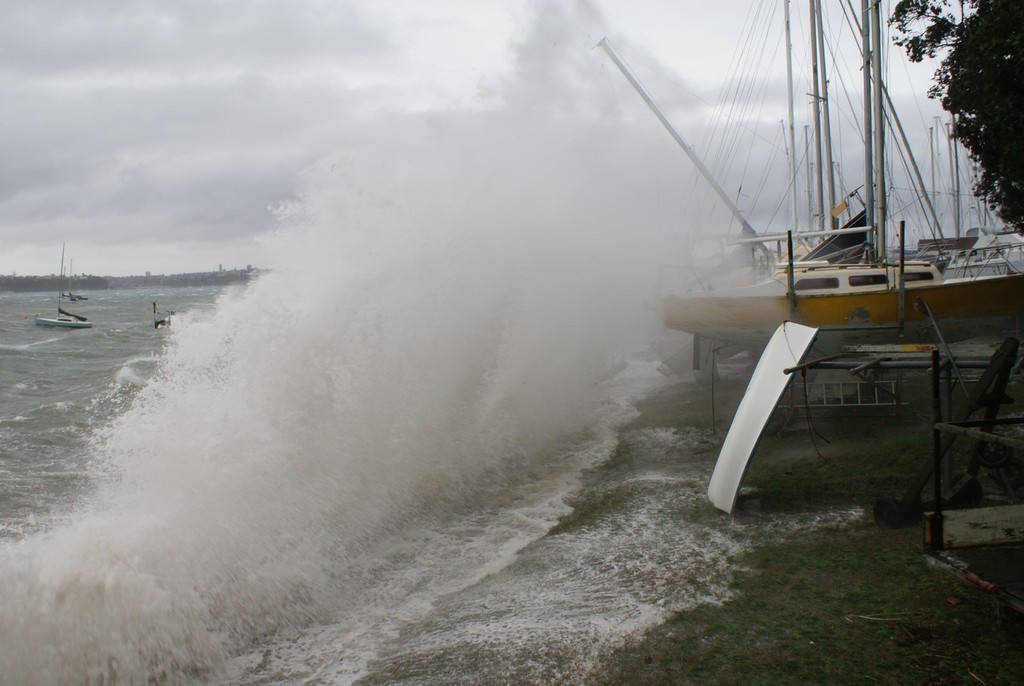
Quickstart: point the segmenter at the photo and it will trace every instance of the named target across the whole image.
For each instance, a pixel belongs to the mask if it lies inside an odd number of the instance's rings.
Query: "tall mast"
[[[932,184],[931,191],[927,188],[916,159],[884,80],[877,78],[877,89],[873,94],[871,89],[872,81],[868,75],[873,71],[870,67],[870,57],[862,53],[865,77],[865,147],[866,161],[871,159],[872,148],[866,142],[875,139],[867,123],[873,118],[871,102],[881,103],[879,110],[887,112],[888,116],[883,119],[875,118],[875,123],[879,130],[883,130],[880,122],[890,123],[893,131],[899,138],[918,189],[917,198],[931,223],[933,234],[941,234],[941,227],[932,200],[935,195],[934,160],[934,150],[932,161]],[[865,188],[871,189],[873,185],[872,180],[872,165],[866,164]],[[867,29],[862,22],[857,23],[862,36],[867,36]],[[869,208],[874,211],[873,192],[870,200],[865,201]],[[932,146],[932,130],[929,128],[929,145]],[[862,49],[870,50],[870,45],[866,42]],[[869,219],[868,226],[874,225]],[[880,70],[876,70],[876,76],[880,74]],[[870,19],[865,15],[864,22]]]
[[[876,239],[879,257],[884,260],[886,253],[886,203],[884,159],[884,121],[882,91],[882,47],[881,14],[879,0],[873,0],[871,4],[871,33],[873,34],[872,69],[873,80],[872,85],[873,117],[875,122],[874,131],[874,150],[873,157],[874,163]]]
[[[866,225],[870,229],[875,226],[874,183],[873,174],[872,143],[873,135],[871,97],[871,78],[872,56],[870,33],[870,0],[862,0],[862,10],[863,18],[861,22],[863,63],[862,68],[863,83],[864,157],[864,178]]]
[[[60,312],[61,297],[63,288],[64,264],[64,261],[66,242],[62,244],[62,249],[60,267],[60,275],[58,279],[57,311],[57,317],[59,320]]]
[[[817,214],[816,223],[818,230],[824,230],[824,210],[822,148],[821,115],[819,80],[817,36],[816,0],[809,0],[810,23],[812,84],[812,107],[814,123],[814,141],[815,165],[818,171],[815,184],[817,204],[816,209]]]
[[[812,219],[814,215],[813,206],[812,188],[813,182],[813,164],[809,162],[805,166],[807,187],[806,194],[807,207],[808,213],[808,217]],[[804,147],[805,159],[810,160],[810,147],[811,143],[810,128],[806,123],[803,130],[804,138]]]
[[[832,143],[830,125],[830,115],[828,83],[825,55],[825,38],[820,0],[814,0],[815,6],[816,27],[820,75],[821,115],[824,159],[822,169],[826,183],[828,203],[827,207],[831,210],[836,204],[836,196],[835,173],[832,155]],[[829,212],[830,228],[834,228],[835,220]]]
[[[952,206],[954,226],[954,234],[956,238],[960,238],[962,230],[961,223],[961,212],[959,162],[958,147],[954,132],[953,126],[951,120],[948,130],[948,135],[950,151],[949,157],[950,161],[952,192]]]
[[[935,233],[941,233],[939,222],[932,200],[934,196],[934,189],[929,193],[906,134],[887,88],[883,82],[882,91],[893,129],[899,138],[916,182],[916,186],[919,190],[918,197],[923,209],[930,220]]]
[[[789,166],[791,190],[791,220],[793,231],[798,230],[798,194],[796,160],[793,83],[792,48],[790,6],[790,0],[783,0],[784,10],[786,53],[788,117],[787,125],[789,149]]]
[[[937,199],[937,189],[936,170],[939,163],[939,133],[941,126],[941,122],[939,117],[935,116],[933,120],[933,126],[929,129],[930,133],[931,165],[930,175],[931,177],[931,196]]]
[[[642,84],[618,55],[605,37],[597,45],[603,48],[621,72],[631,84],[673,138],[686,154],[725,205],[729,208],[733,215],[741,225],[741,232],[748,237],[755,237],[757,234],[738,208],[724,191],[696,153],[674,128]]]

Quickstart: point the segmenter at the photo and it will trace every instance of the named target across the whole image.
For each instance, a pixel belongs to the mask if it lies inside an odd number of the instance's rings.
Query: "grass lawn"
[[[1011,610],[997,608],[989,595],[927,565],[919,523],[900,529],[881,529],[870,515],[875,498],[886,494],[900,498],[931,449],[926,405],[908,408],[900,418],[868,418],[792,423],[782,433],[765,435],[745,482],[766,512],[773,516],[859,507],[867,514],[851,523],[823,528],[781,544],[767,543],[742,556],[733,599],[721,605],[707,605],[681,613],[622,647],[585,681],[598,684],[1024,684],[1024,618]],[[708,389],[679,386],[656,395],[643,405],[637,427],[711,425]],[[716,390],[716,428],[723,434],[743,386],[722,384]]]

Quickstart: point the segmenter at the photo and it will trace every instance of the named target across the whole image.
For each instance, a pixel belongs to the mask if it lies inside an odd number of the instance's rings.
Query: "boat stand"
[[[1024,424],[1024,418],[994,419],[994,410],[1002,404],[997,397],[985,404],[981,395],[978,399],[979,408],[993,417],[970,421],[933,423],[933,511],[926,513],[923,525],[924,550],[930,567],[950,573],[991,596],[996,620],[1000,618],[1000,607],[1006,606],[1024,614],[1024,505],[1017,502],[1014,491],[1022,485],[1022,463],[1012,458],[1013,450],[1024,451],[1024,440],[995,433],[996,428]],[[949,511],[943,509],[947,499],[943,485],[944,471],[941,467],[944,451],[957,435],[977,440],[968,473],[976,476],[979,466],[992,469],[1012,504],[983,507],[971,507]],[[997,389],[1006,371],[1012,346],[1009,341],[1000,352],[1006,353],[1002,359],[993,358],[993,389]],[[938,394],[933,388],[933,404]]]
[[[954,422],[942,422],[952,415],[948,382],[943,384],[943,368],[951,368],[955,363],[954,358],[940,359],[938,350],[932,350],[932,385],[933,459],[925,462],[902,498],[884,497],[877,500],[874,506],[874,521],[884,528],[897,528],[919,520],[926,507],[921,494],[930,479],[935,485],[932,508],[940,508],[944,505],[953,508],[975,504],[981,500],[982,490],[978,477],[981,466],[993,470],[1011,498],[1021,479],[1021,463],[1012,457],[1013,440],[995,435],[994,428],[1020,422],[1024,420],[996,420],[1001,406],[1012,403],[1012,398],[1006,395],[1006,388],[1017,361],[1019,342],[1016,338],[1007,338],[991,358],[980,377],[969,391],[966,404],[960,411]],[[950,451],[957,436],[971,437],[977,440],[966,473],[953,475]],[[982,418],[972,420],[979,413]]]
[[[877,370],[932,370],[932,425],[950,425],[946,437],[936,440],[938,458],[926,461],[902,499],[883,497],[874,504],[875,523],[890,529],[918,521],[925,508],[921,495],[929,480],[950,485],[937,493],[936,500],[942,505],[953,507],[979,502],[983,494],[977,475],[982,466],[995,471],[1010,497],[1023,479],[1024,463],[1013,459],[1010,448],[993,430],[1008,420],[996,420],[1000,407],[1013,401],[1005,393],[1011,374],[1018,370],[1017,357],[1020,341],[1009,337],[997,346],[992,343],[964,343],[957,345],[904,344],[877,346],[843,346],[842,352],[804,361],[820,330],[789,322],[779,326],[758,362],[723,443],[709,484],[708,497],[717,508],[731,514],[736,504],[745,475],[767,425],[787,387],[795,382],[795,371],[802,376],[809,370],[842,370],[869,383],[864,373]],[[950,449],[957,435],[971,435],[977,442],[967,473],[953,479],[954,462]],[[967,397],[967,404],[953,420],[953,375]],[[961,370],[980,370],[980,377],[969,390]],[[981,419],[971,419],[980,412]]]
[[[923,502],[922,493],[935,474],[940,474],[934,482],[945,484],[938,496],[946,507],[960,507],[977,503],[982,498],[982,489],[977,477],[981,467],[992,470],[1011,499],[1024,478],[1024,463],[1013,458],[1013,451],[1004,438],[993,434],[996,427],[1024,420],[1000,420],[996,418],[1001,407],[1013,401],[1005,393],[1011,374],[1015,371],[1020,342],[1015,338],[1006,338],[993,354],[992,346],[964,345],[954,346],[940,345],[845,346],[842,353],[804,362],[785,370],[787,374],[815,369],[844,369],[854,376],[868,369],[931,369],[932,387],[932,424],[942,424],[945,435],[938,443],[938,459],[925,461],[902,498],[882,497],[875,502],[873,512],[876,523],[883,528],[896,528],[918,522],[925,509],[934,505]],[[955,476],[951,448],[957,435],[970,435],[977,441],[966,472]],[[961,387],[967,399],[965,406],[953,417],[953,387]],[[979,379],[969,389],[960,372],[967,369],[982,370]]]

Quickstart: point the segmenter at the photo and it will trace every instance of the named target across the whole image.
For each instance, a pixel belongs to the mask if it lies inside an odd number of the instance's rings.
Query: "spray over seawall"
[[[52,531],[20,542],[0,554],[0,672],[13,682],[191,683],[220,675],[227,656],[272,632],[337,617],[358,588],[347,567],[368,545],[407,523],[469,506],[496,493],[592,430],[600,397],[596,389],[622,345],[639,327],[642,291],[655,271],[639,272],[645,240],[631,225],[627,199],[614,186],[619,147],[568,94],[578,83],[559,76],[560,108],[543,107],[514,80],[483,110],[382,117],[358,132],[369,144],[353,142],[311,167],[297,200],[278,209],[279,232],[265,240],[270,271],[241,293],[224,295],[212,315],[179,319],[158,370],[131,407],[95,435],[92,460],[98,485],[91,499]]]

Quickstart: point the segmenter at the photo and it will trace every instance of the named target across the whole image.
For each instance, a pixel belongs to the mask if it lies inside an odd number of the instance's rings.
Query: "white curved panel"
[[[819,329],[785,321],[775,332],[766,347],[752,375],[725,439],[709,484],[708,497],[715,507],[728,513],[732,512],[750,462],[764,431],[765,427],[791,378],[783,370],[799,364],[816,337]]]

